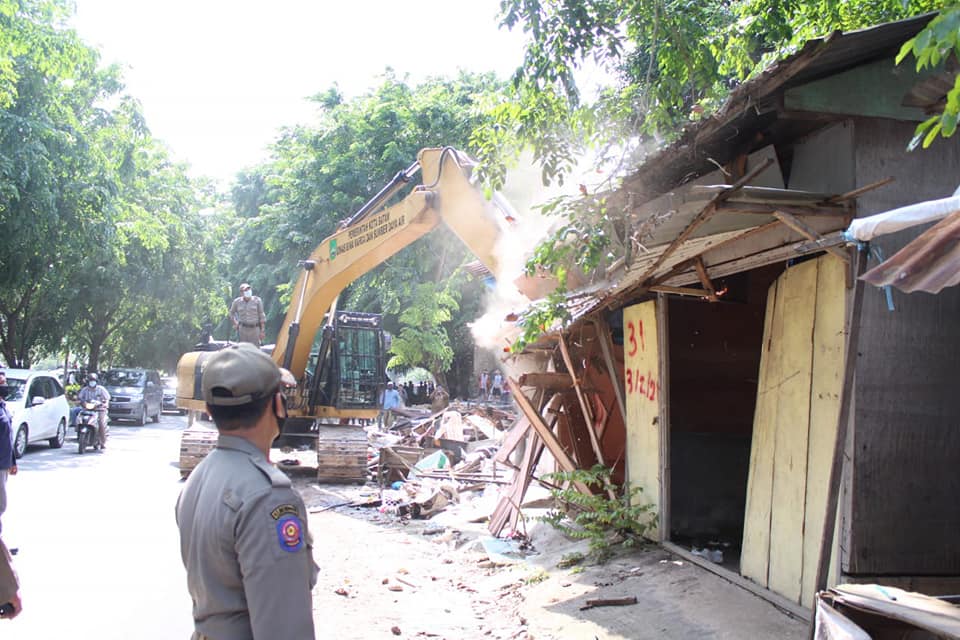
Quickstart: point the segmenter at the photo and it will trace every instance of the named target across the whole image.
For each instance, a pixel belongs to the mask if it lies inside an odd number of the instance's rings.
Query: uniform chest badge
[[[284,551],[292,553],[300,550],[303,546],[303,540],[302,525],[298,517],[294,515],[287,515],[278,520],[276,525],[279,544]]]

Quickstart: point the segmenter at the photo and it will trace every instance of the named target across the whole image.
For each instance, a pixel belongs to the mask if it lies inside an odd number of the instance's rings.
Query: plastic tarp
[[[853,220],[844,234],[845,238],[850,241],[869,241],[878,236],[892,233],[915,226],[940,220],[960,209],[960,195],[955,195],[947,198],[922,202],[863,218]]]

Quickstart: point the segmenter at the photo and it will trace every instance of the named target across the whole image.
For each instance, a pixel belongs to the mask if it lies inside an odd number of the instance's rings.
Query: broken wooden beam
[[[772,214],[785,225],[789,227],[804,237],[811,241],[819,241],[822,237],[819,233],[809,227],[806,223],[785,211],[777,210]],[[835,246],[825,246],[824,250],[841,259],[848,265],[850,262],[849,255],[843,250]]]
[[[559,343],[562,357],[567,368],[569,377],[572,381],[586,426],[591,445],[598,464],[605,465],[601,448],[596,433],[593,428],[593,415],[584,395],[582,388],[577,378],[573,363],[564,337],[561,333],[559,337]]]
[[[634,595],[629,597],[611,598],[606,598],[590,599],[586,600],[585,604],[578,609],[584,610],[596,607],[607,606],[624,606],[637,604],[637,599]]]
[[[568,390],[574,388],[569,374],[561,372],[529,372],[520,375],[517,382],[524,387],[531,387],[544,388],[552,390]]]
[[[534,430],[544,442],[556,461],[561,470],[569,472],[576,470],[576,466],[555,435],[544,423],[541,417],[534,409],[515,380],[508,376],[507,382],[514,400],[532,426]],[[594,494],[587,485],[581,482],[573,483],[579,491],[587,495]]]
[[[704,207],[700,212],[677,236],[664,251],[644,273],[640,281],[649,286],[648,281],[668,258],[692,235],[694,231],[708,221],[716,211],[719,204],[741,189],[773,164],[773,158],[768,158],[742,178],[726,189],[716,194]]]
[[[707,293],[707,297],[710,302],[717,302],[718,298],[714,286],[707,273],[705,265],[701,257],[697,256],[693,262],[702,286]]]

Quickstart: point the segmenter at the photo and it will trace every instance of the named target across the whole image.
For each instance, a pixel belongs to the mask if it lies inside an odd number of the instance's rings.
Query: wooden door
[[[843,369],[846,294],[844,262],[829,255],[788,268],[769,288],[751,450],[740,573],[760,584],[809,608],[812,604],[829,477],[836,434]]]
[[[649,301],[624,308],[624,385],[627,417],[626,422],[627,439],[626,454],[628,477],[631,487],[641,487],[643,492],[638,499],[654,505],[654,510],[660,517],[665,504],[663,464],[666,441],[664,434],[664,422],[661,418],[661,400],[663,396],[658,328],[657,305],[663,302]],[[662,516],[656,527],[650,531],[650,538],[663,541],[665,528]]]

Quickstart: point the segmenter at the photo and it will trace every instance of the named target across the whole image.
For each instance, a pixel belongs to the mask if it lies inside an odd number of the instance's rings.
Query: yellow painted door
[[[624,308],[624,386],[626,395],[627,467],[629,481],[632,487],[641,487],[643,491],[638,498],[645,503],[652,503],[657,514],[661,513],[663,480],[661,455],[662,431],[663,426],[660,417],[661,396],[664,391],[661,386],[656,301],[650,301]],[[658,526],[650,531],[650,537],[657,540],[664,540],[662,527]]]
[[[826,256],[791,267],[769,288],[754,422],[741,559],[741,574],[804,606],[812,606],[812,590],[818,562],[828,480],[836,434],[842,376],[845,329],[845,264],[834,256]]]

